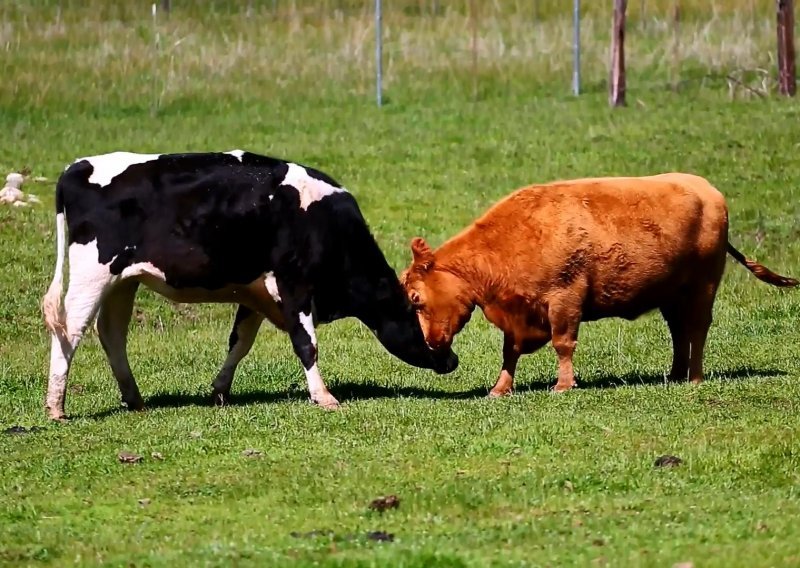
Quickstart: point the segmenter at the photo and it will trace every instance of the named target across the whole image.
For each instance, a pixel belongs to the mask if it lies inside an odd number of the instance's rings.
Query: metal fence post
[[[573,65],[572,88],[573,94],[577,96],[580,94],[580,11],[580,0],[573,0]]]

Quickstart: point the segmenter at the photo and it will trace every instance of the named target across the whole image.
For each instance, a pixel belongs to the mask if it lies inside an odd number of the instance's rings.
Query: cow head
[[[380,343],[392,354],[408,364],[418,367],[431,369],[440,374],[446,374],[456,369],[458,365],[458,357],[449,347],[436,350],[430,348],[424,336],[415,312],[396,276],[392,274],[392,278],[383,279],[379,284],[377,302],[369,317],[362,318],[373,330]]]
[[[356,317],[370,329],[388,352],[408,364],[421,368],[431,369],[440,374],[448,373],[456,369],[459,359],[450,349],[432,350],[426,342],[420,324],[394,269],[389,265],[362,216],[354,199],[347,194],[340,194],[336,200],[327,198],[328,209],[309,209],[313,215],[315,210],[320,216],[315,225],[329,227],[325,240],[324,269],[320,270],[315,290],[314,301],[319,321],[332,321],[345,317]]]
[[[422,238],[416,236],[411,243],[413,259],[411,266],[400,277],[412,306],[416,312],[427,345],[434,351],[450,350],[454,337],[469,321],[474,305],[470,295],[468,283],[452,272],[437,265],[434,253]]]
[[[337,282],[329,279],[325,286],[321,286],[314,300],[319,312],[328,315],[322,319],[329,322],[340,317],[355,316],[367,325],[388,352],[408,364],[421,368],[431,369],[440,374],[448,373],[456,369],[459,358],[449,349],[432,350],[427,344],[415,311],[395,272],[384,259],[378,247],[363,246],[357,260],[362,266],[350,265],[348,277],[339,280],[344,286],[337,286]],[[369,257],[370,251],[375,255],[371,262],[363,262]]]

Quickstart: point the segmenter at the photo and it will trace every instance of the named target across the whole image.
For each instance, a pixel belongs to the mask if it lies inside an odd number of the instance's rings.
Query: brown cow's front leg
[[[517,344],[512,336],[507,334],[504,338],[503,351],[503,362],[501,372],[495,384],[489,393],[488,397],[495,398],[510,395],[513,389],[514,376],[518,360],[521,354]]]

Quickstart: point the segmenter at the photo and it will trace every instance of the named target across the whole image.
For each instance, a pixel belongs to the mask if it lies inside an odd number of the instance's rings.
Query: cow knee
[[[577,344],[577,340],[575,338],[568,336],[559,336],[557,337],[553,337],[552,342],[554,348],[558,353],[563,354],[569,354],[573,353],[576,348]]]
[[[297,346],[295,350],[297,355],[305,369],[309,369],[317,362],[317,348],[312,343],[308,342],[301,345]]]

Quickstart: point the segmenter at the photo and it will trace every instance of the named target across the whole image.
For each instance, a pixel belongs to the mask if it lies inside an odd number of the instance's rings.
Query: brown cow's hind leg
[[[703,361],[705,344],[712,321],[712,307],[716,290],[705,290],[700,296],[696,297],[688,327],[688,335],[690,346],[689,369],[689,380],[696,385],[703,381]]]
[[[680,301],[676,301],[670,308],[662,308],[662,313],[666,319],[672,335],[674,351],[672,369],[670,375],[671,379],[686,379],[688,371],[688,377],[691,382],[697,384],[703,381],[703,364],[704,350],[708,333],[712,322],[712,311],[718,285],[718,281],[706,281],[695,284]]]
[[[672,340],[673,350],[672,366],[669,375],[669,379],[674,381],[687,379],[689,367],[690,343],[687,326],[687,313],[688,308],[685,302],[678,301],[666,306],[662,306],[661,311],[669,329]]]
[[[577,342],[578,333],[581,317],[580,309],[564,303],[552,303],[548,313],[551,325],[552,343],[558,357],[559,366],[557,383],[554,388],[555,392],[563,392],[577,386],[574,376],[573,357]]]

